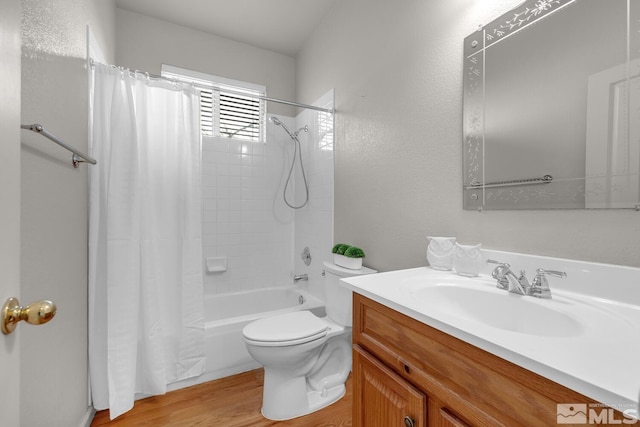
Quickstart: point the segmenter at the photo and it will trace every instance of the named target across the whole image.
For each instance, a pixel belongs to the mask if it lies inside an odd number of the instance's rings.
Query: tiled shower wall
[[[331,249],[333,245],[333,203],[334,181],[334,151],[333,116],[327,113],[310,110],[306,110],[297,116],[297,128],[309,125],[309,137],[306,142],[301,137],[303,158],[309,186],[309,204],[295,212],[295,225],[294,266],[295,274],[308,274],[309,280],[307,285],[312,293],[323,298],[324,292],[322,272],[323,268],[323,261],[332,261]],[[334,104],[334,94],[333,89],[313,104],[327,108],[332,108]],[[297,167],[296,172],[296,197],[301,203],[304,199],[304,187],[300,171]],[[312,257],[312,262],[308,267],[304,264],[300,255],[305,247],[309,247]]]
[[[309,273],[310,282],[301,284],[320,296],[322,252],[330,251],[332,236],[333,194],[333,117],[318,117],[320,113],[309,110],[302,113],[296,119],[279,115],[279,119],[292,131],[307,124],[310,132],[300,134],[302,153],[310,189],[310,203],[302,209],[295,211],[284,204],[282,194],[294,151],[293,142],[282,128],[267,121],[265,143],[242,142],[225,138],[203,138],[203,252],[205,260],[214,257],[227,257],[227,271],[211,273],[205,271],[205,294],[215,294],[242,291],[291,284],[294,274]],[[304,199],[304,188],[297,163],[294,178],[295,203],[299,205]],[[310,267],[304,266],[298,254],[308,245],[315,256]],[[331,91],[315,105],[332,104],[334,95]]]

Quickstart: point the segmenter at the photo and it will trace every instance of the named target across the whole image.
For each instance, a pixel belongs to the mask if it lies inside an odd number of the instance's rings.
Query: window
[[[333,151],[333,114],[324,112],[319,112],[317,115],[317,127],[320,138],[318,145],[318,149],[326,151]]]
[[[200,112],[201,131],[204,136],[226,137],[249,141],[264,142],[265,116],[265,101],[258,97],[265,95],[266,90],[264,86],[233,80],[162,64],[162,75],[169,78],[194,83],[201,93]]]

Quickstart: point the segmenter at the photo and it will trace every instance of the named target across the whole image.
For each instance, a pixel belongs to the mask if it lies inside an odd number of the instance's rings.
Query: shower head
[[[275,116],[271,116],[270,118],[269,116],[269,121],[274,124],[276,125],[280,125],[282,124],[280,120]]]
[[[306,132],[310,131],[307,125],[303,127],[292,133],[287,127],[284,123],[283,123],[275,116],[269,116],[269,121],[275,125],[280,126],[284,129],[291,138],[292,140],[297,141],[298,134],[302,131]]]
[[[278,117],[274,116],[270,116],[269,119],[270,122],[277,126],[281,126],[292,139],[295,139],[296,137],[295,135],[291,133],[291,132],[284,123],[282,123]]]

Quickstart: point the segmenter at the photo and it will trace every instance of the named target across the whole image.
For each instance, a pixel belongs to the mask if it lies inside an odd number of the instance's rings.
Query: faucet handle
[[[567,273],[565,272],[554,270],[546,270],[539,268],[536,271],[537,275],[542,275],[540,276],[548,275],[553,276],[558,278],[562,278],[567,277]]]
[[[530,290],[530,295],[536,297],[546,299],[551,299],[551,293],[546,276],[547,275],[560,278],[564,278],[568,275],[564,272],[553,270],[546,270],[538,268]]]
[[[510,264],[501,262],[496,260],[491,259],[487,259],[486,262],[487,263],[497,264],[501,266],[504,266],[508,268],[510,267]]]
[[[487,263],[498,264],[498,266],[494,268],[491,274],[492,277],[497,280],[496,286],[500,289],[504,290],[508,290],[509,286],[508,280],[505,276],[510,270],[510,266],[509,264],[490,259],[485,261]]]

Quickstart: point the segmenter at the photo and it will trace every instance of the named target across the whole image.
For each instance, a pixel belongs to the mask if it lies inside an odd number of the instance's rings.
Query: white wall
[[[124,10],[117,9],[117,65],[148,72],[154,74],[160,74],[163,63],[231,79],[249,82],[266,86],[268,96],[291,100],[295,98],[295,60],[288,56],[234,41],[218,36]],[[290,106],[270,105],[269,110],[273,113],[294,116],[294,111]]]
[[[22,425],[33,427],[44,426],[77,427],[85,422],[89,413],[87,391],[87,167],[85,163],[75,170],[71,164],[69,152],[34,133],[22,131],[21,192],[22,293],[21,302],[25,303],[44,298],[53,300],[58,305],[58,313],[50,323],[37,327],[21,324],[22,344],[22,381],[21,400]],[[22,100],[21,119],[23,123],[39,123],[77,149],[87,152],[88,120],[88,82],[85,64],[86,50],[86,26],[90,25],[107,58],[114,59],[115,39],[115,3],[111,0],[23,0],[22,39]]]
[[[0,100],[0,134],[2,138],[0,145],[0,198],[2,205],[0,212],[0,295],[0,303],[4,303],[10,297],[20,297],[20,129],[20,23],[21,7],[20,0],[0,1]],[[20,427],[20,353],[21,335],[19,331],[9,335],[0,337],[0,383],[6,385],[0,401],[0,411],[3,427]]]
[[[426,235],[454,235],[463,243],[480,243],[489,248],[618,264],[640,266],[640,217],[637,212],[626,210],[494,211],[462,211],[462,40],[478,27],[518,4],[522,0],[465,0],[457,1],[411,0],[396,2],[345,0],[337,3],[297,56],[297,95],[300,102],[310,102],[331,88],[335,89],[336,114],[335,239],[363,247],[367,255],[364,263],[379,269],[386,270],[425,265]]]

